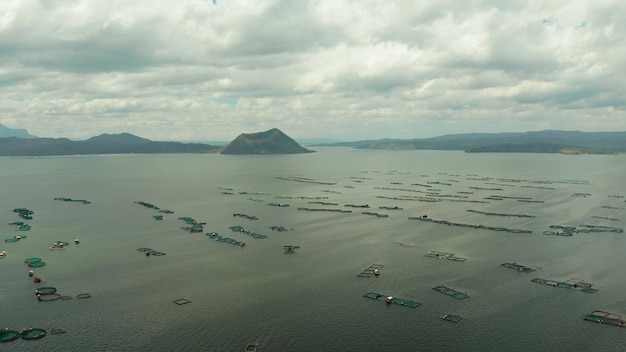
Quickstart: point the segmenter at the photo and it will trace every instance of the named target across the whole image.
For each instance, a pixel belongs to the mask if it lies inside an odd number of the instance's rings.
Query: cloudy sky
[[[12,128],[23,128],[40,137],[86,138],[103,133],[129,132],[152,140],[229,141],[241,133],[259,132],[276,127],[295,139],[322,137],[343,140],[390,138],[421,138],[464,132],[507,132],[552,129],[592,131],[626,131],[626,1],[620,0],[475,0],[471,1],[353,0],[1,0],[0,5],[0,123]]]

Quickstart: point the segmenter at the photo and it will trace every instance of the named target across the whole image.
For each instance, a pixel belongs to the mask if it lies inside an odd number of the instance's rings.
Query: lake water
[[[9,252],[0,262],[0,325],[11,329],[64,327],[68,332],[33,341],[21,340],[0,344],[3,351],[243,351],[248,343],[259,343],[258,351],[577,351],[625,350],[626,329],[584,321],[583,316],[598,309],[626,316],[626,241],[624,232],[577,233],[570,237],[543,235],[552,225],[625,227],[626,161],[623,156],[530,154],[471,154],[441,151],[381,151],[321,148],[314,154],[275,156],[179,155],[121,155],[15,158],[0,158],[0,179],[2,183],[0,224],[20,220],[12,208],[24,207],[34,211],[30,232],[15,232],[11,225],[0,229],[1,240],[21,233],[28,237],[13,243],[0,242],[0,249]],[[577,278],[593,284],[596,294],[532,283],[534,277],[562,281]],[[531,234],[489,230],[409,220],[420,215],[451,222],[530,230]],[[73,299],[40,303],[32,292],[40,286],[52,286]],[[420,302],[420,307],[411,308],[362,297],[369,291]],[[23,259],[38,256],[48,265],[32,270],[47,283],[33,284]],[[431,250],[449,251],[469,260],[458,262],[424,257]],[[206,223],[202,234],[183,231],[183,215]],[[431,289],[442,284],[471,296],[460,301]],[[244,248],[216,241],[204,235],[210,231],[246,243]],[[541,268],[525,274],[500,266],[507,261]],[[380,276],[363,278],[356,275],[374,263],[384,264]],[[234,224],[269,237],[261,240],[228,230]],[[135,203],[141,200],[175,212],[167,215]],[[526,215],[530,217],[489,216],[467,210]],[[164,252],[164,256],[146,256],[136,249],[145,247]],[[57,240],[71,242],[67,249],[52,251],[48,248]],[[297,210],[303,207],[348,210],[352,213]],[[457,324],[440,319],[446,313],[465,318]],[[89,200],[91,204],[58,201],[55,196]],[[283,245],[300,245],[295,254],[283,254]],[[233,216],[234,212],[256,216],[258,221]],[[363,210],[390,215],[385,218],[362,214]],[[75,295],[89,291],[93,297],[79,300]],[[350,208],[347,204],[370,205],[370,209]],[[283,226],[290,231],[272,231],[269,226]],[[173,300],[186,298],[192,303],[177,305]],[[383,210],[379,206],[398,207],[402,210]],[[268,206],[272,203],[287,203],[288,207]],[[311,204],[319,200],[337,205]],[[152,219],[161,213],[163,221]]]

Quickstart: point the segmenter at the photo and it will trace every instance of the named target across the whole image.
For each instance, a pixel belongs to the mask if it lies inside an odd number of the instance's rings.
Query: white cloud
[[[156,140],[229,140],[241,133],[277,127],[294,137],[330,137],[348,140],[390,137],[415,138],[452,133],[538,130],[543,129],[626,130],[625,98],[622,93],[626,74],[626,4],[617,0],[579,1],[516,1],[432,2],[363,0],[311,1],[268,0],[180,1],[17,0],[0,2],[0,123],[42,136],[84,138],[103,133],[128,132]]]

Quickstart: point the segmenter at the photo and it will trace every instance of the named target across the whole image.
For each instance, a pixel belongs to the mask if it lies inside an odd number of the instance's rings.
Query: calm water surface
[[[278,156],[172,155],[124,155],[23,158],[0,158],[0,179],[2,183],[0,224],[20,220],[11,209],[23,206],[36,212],[26,239],[0,245],[9,255],[0,261],[0,324],[11,329],[65,327],[68,332],[33,341],[18,340],[0,345],[3,351],[243,351],[247,343],[258,342],[260,351],[556,351],[625,350],[626,330],[581,319],[595,309],[626,315],[626,242],[623,233],[580,233],[570,237],[542,235],[552,224],[625,227],[625,158],[618,156],[574,156],[539,154],[475,154],[435,151],[362,151],[342,149],[320,149],[315,154]],[[532,230],[532,234],[519,234],[412,221],[407,218],[426,214],[435,220]],[[566,281],[574,277],[592,283],[599,291],[593,294],[532,283],[534,277]],[[363,298],[369,290],[423,303],[414,309]],[[72,296],[70,300],[38,302],[32,291],[43,285],[56,287],[60,294]],[[43,284],[32,283],[24,258],[41,257],[48,265],[33,270],[47,282]],[[469,259],[464,263],[423,257],[430,250],[448,251]],[[183,215],[206,223],[203,233],[189,233],[180,229]],[[441,284],[466,293],[471,297],[460,301],[431,289]],[[156,222],[151,216],[161,214],[133,202],[142,200],[175,212]],[[385,264],[379,277],[360,278],[356,275],[373,263]],[[243,248],[207,238],[209,231],[247,243]],[[501,267],[507,261],[541,268],[528,274]],[[228,230],[232,224],[267,236],[264,240]],[[533,217],[487,216],[466,210],[529,215]],[[49,251],[49,247],[58,239],[72,243],[65,250]],[[167,255],[147,257],[136,249],[146,246]],[[439,319],[444,314],[457,314],[465,319],[456,324]],[[9,224],[0,229],[2,239],[18,235]],[[57,201],[55,196],[90,200],[91,204]],[[354,212],[301,211],[301,207],[350,210]],[[282,245],[299,245],[296,254],[283,255]],[[363,210],[388,214],[387,218],[364,215]],[[233,216],[234,212],[257,216],[257,221]],[[311,204],[313,196],[337,205]],[[370,209],[348,208],[345,204],[368,204]],[[91,299],[75,299],[82,292],[92,293]],[[417,200],[427,196],[438,198],[438,203]],[[192,301],[179,306],[171,301],[182,298]],[[283,226],[291,231],[272,231],[269,226]],[[382,210],[379,206],[399,206],[403,210]],[[287,203],[289,207],[267,206],[271,203]],[[484,199],[493,196],[511,197],[500,200]]]

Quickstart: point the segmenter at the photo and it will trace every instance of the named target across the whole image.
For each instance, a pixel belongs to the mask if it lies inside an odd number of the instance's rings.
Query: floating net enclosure
[[[191,300],[184,298],[180,298],[173,301],[173,302],[177,304],[177,305],[181,305],[191,303]]]
[[[21,336],[19,332],[14,330],[10,330],[5,328],[5,329],[0,330],[0,342],[9,342],[17,339]]]
[[[46,330],[38,328],[33,328],[31,329],[26,329],[22,331],[21,335],[22,339],[27,340],[33,340],[42,338],[47,335]]]
[[[54,287],[42,287],[35,290],[35,294],[40,295],[48,295],[55,294],[57,291],[58,290]]]
[[[44,295],[38,294],[37,297],[39,301],[55,301],[60,299],[61,297],[61,295],[57,293],[51,293],[53,294],[48,294]]]
[[[442,319],[448,321],[456,323],[462,320],[463,318],[459,316],[455,315],[447,314],[443,316],[442,315]]]

